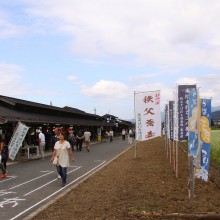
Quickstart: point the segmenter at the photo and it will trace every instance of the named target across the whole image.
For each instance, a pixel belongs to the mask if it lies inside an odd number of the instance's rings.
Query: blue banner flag
[[[197,156],[198,152],[198,114],[198,106],[197,101],[198,103],[197,96],[197,90],[194,88],[190,90],[189,95],[189,101],[188,110],[189,108],[188,115],[189,113],[188,126],[189,133],[188,140],[188,153],[194,157],[194,158]]]
[[[196,85],[179,85],[178,88],[178,125],[178,140],[181,141],[187,141],[188,139],[188,100],[189,96],[188,96],[190,89],[196,88]]]
[[[196,177],[197,177],[207,182],[208,180],[208,173],[210,162],[210,153],[211,133],[211,99],[202,99],[201,102],[201,111],[200,128],[201,148],[202,149],[201,156],[201,168],[198,170],[196,170]]]

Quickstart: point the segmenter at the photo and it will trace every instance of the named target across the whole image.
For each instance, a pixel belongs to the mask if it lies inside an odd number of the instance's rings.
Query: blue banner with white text
[[[188,153],[194,157],[194,159],[197,155],[198,151],[198,118],[197,95],[197,90],[194,88],[190,90],[189,95],[189,104],[188,106],[189,110],[188,115],[189,113],[188,124],[189,133],[188,140]]]
[[[210,153],[211,133],[211,99],[202,99],[201,102],[201,111],[200,128],[201,148],[202,149],[201,156],[201,168],[198,170],[196,170],[196,177],[197,177],[207,182],[208,180],[208,173],[210,162]]]
[[[187,141],[188,139],[188,104],[188,100],[189,96],[188,96],[190,89],[195,88],[196,88],[196,85],[179,85],[178,88],[178,140],[181,141]]]

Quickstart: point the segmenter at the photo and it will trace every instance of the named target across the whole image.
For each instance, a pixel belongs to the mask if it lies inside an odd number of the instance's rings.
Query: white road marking
[[[7,176],[7,179],[5,179],[1,181],[0,182],[0,183],[8,181],[17,177],[18,176]]]
[[[63,187],[50,195],[37,203],[23,211],[17,215],[10,219],[11,220],[13,220],[19,217],[33,208],[38,205],[47,200],[61,191],[65,189],[63,188],[65,188],[75,182],[84,177],[95,170],[96,169],[101,166],[105,163],[107,162],[105,161],[103,162],[86,173],[76,179],[68,184],[64,187]]]
[[[0,197],[3,196],[14,193],[17,193],[15,192],[7,192],[4,190],[0,190]]]
[[[38,190],[44,187],[45,186],[46,186],[55,181],[57,181],[57,178],[53,180],[37,188],[32,191],[29,192],[24,195],[25,196],[29,195]],[[69,172],[68,173],[68,174],[73,172],[79,169],[80,168],[82,167],[77,167],[77,168]]]
[[[50,171],[50,172],[35,178],[28,181],[20,184],[13,187],[9,188],[10,189],[8,190],[13,189],[26,184],[35,180],[43,177],[44,176],[48,175],[56,171]]]

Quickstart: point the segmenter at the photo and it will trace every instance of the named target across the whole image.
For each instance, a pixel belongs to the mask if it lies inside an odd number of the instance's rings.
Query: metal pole
[[[178,179],[178,141],[176,141],[176,176]]]
[[[194,198],[194,189],[195,185],[194,170],[194,159],[192,155],[190,155],[189,158],[189,163],[190,161],[189,166],[189,173],[190,171],[189,176],[189,198]]]
[[[137,129],[136,122],[137,124],[136,120],[136,116],[135,105],[135,90],[134,93],[134,113],[135,127],[135,138],[134,142],[135,140],[134,154],[134,158],[137,158],[137,150],[136,147],[137,149],[136,142],[136,138],[137,132],[136,127]]]
[[[173,139],[172,143],[173,155],[173,160],[174,172],[175,170],[176,166],[175,162],[176,164],[175,153],[175,142]]]

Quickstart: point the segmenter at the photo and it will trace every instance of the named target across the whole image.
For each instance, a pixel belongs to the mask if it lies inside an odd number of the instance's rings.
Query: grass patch
[[[211,135],[211,161],[215,161],[219,166],[220,164],[220,130],[212,130]]]

